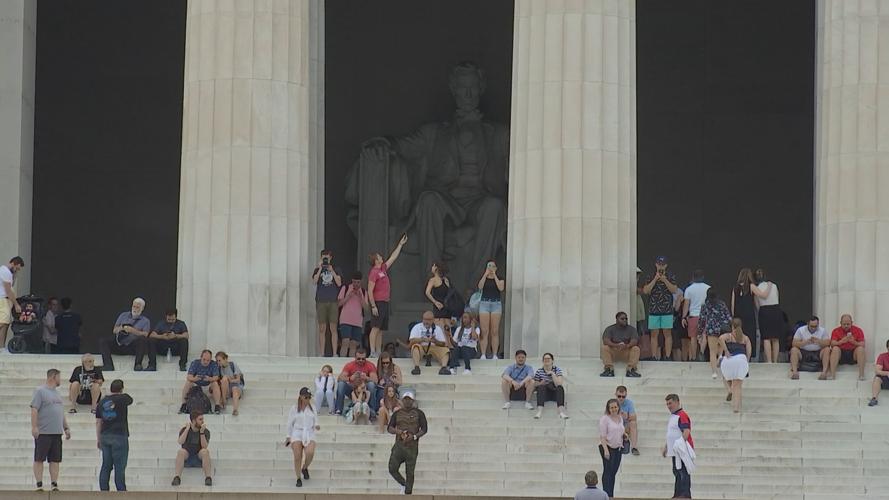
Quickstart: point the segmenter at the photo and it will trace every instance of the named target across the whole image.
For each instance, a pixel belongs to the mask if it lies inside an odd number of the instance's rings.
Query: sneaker
[[[187,371],[187,366],[184,364],[180,364],[179,366],[179,370],[180,372],[184,372]]]
[[[179,486],[181,483],[181,479],[179,476],[175,476],[172,481],[171,484],[173,486]]]
[[[559,414],[559,418],[565,420],[569,419],[570,417],[570,416],[563,412],[560,412]]]
[[[34,491],[44,491],[42,481],[38,481],[36,484],[36,490]]]
[[[715,380],[717,379],[717,375],[714,371],[711,375],[711,379]]]
[[[56,482],[52,482],[51,485],[51,491],[56,492],[60,491],[57,483]]]
[[[139,372],[143,371],[143,369],[141,365],[134,365],[133,371]]]
[[[542,413],[543,412],[539,411],[534,415],[534,419],[540,419],[542,415]]]
[[[438,374],[441,375],[451,375],[454,373],[446,367],[442,367],[439,371]]]
[[[307,468],[303,468],[301,472],[302,472],[303,478],[307,480],[311,478],[310,477],[309,472]]]
[[[179,411],[180,414],[184,414],[188,413],[187,408],[185,403],[184,403],[180,406]]]
[[[416,366],[412,369],[411,374],[414,375],[420,375],[421,371],[419,367],[420,366]]]
[[[238,416],[239,414],[239,410],[233,410],[232,412],[232,416]]]
[[[614,377],[614,373],[613,369],[609,368],[605,368],[603,372],[600,373],[600,377]]]
[[[732,393],[728,393],[726,397],[725,401],[728,402],[732,401],[733,396]]]
[[[335,416],[340,416],[342,415],[342,411],[340,410],[336,410],[331,413],[331,414]]]
[[[641,373],[640,375],[636,370],[637,369],[629,369],[631,370],[627,370],[626,375],[628,377],[634,378],[638,378],[641,377]]]
[[[499,360],[500,358],[495,354],[492,359],[495,360]]]
[[[526,409],[530,410],[534,410],[535,408],[535,406],[530,402],[526,401],[525,404]]]
[[[868,404],[869,407],[877,406],[878,404],[878,400],[875,398],[871,398]]]
[[[213,482],[211,477],[206,477],[205,480],[205,486],[212,486]]]
[[[641,455],[640,454],[639,450],[636,448],[632,448],[631,451],[632,455],[637,456]]]
[[[296,487],[301,487],[303,486],[301,478],[297,478],[296,483]]]
[[[450,367],[449,372],[451,375],[455,375],[456,374],[456,370],[455,368],[451,368]]]
[[[511,402],[505,402],[502,407],[503,410],[507,410],[511,408]]]
[[[400,489],[400,493],[401,495],[405,495],[405,490],[406,490],[405,486],[401,486]]]
[[[462,373],[462,375],[472,375],[472,374],[471,370],[467,369],[463,369],[465,370]]]
[[[155,365],[150,365],[143,371],[156,372],[157,370],[157,369]]]
[[[217,415],[221,414],[222,410],[221,406],[219,405],[215,405],[214,412]]]

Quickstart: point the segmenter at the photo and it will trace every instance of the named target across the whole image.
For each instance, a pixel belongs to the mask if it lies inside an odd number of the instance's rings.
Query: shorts
[[[413,349],[417,349],[421,352],[421,356],[427,354],[427,352],[441,364],[446,366],[450,350],[446,347],[434,345],[429,346],[428,351],[425,346],[416,345],[411,348]]]
[[[879,376],[879,377],[881,381],[881,389],[885,390],[889,390],[889,376]]]
[[[839,361],[839,365],[853,365],[857,364],[857,363],[854,357],[854,350],[841,350],[841,353]]]
[[[340,335],[342,340],[350,340],[361,343],[364,331],[362,327],[352,325],[340,324]]]
[[[688,338],[692,339],[697,337],[698,333],[697,329],[700,317],[695,317],[689,316],[687,319],[687,328]]]
[[[338,306],[337,302],[316,302],[316,310],[317,322],[320,323],[336,324],[338,320]]]
[[[12,320],[11,313],[11,304],[8,298],[0,298],[0,325],[6,325],[11,324]]]
[[[385,301],[377,301],[376,304],[378,315],[376,316],[371,316],[370,322],[372,327],[377,328],[384,331],[389,329],[389,302]]]
[[[526,387],[524,386],[518,389],[516,389],[510,385],[509,398],[510,401],[527,401],[527,396]]]
[[[62,434],[39,434],[35,441],[34,462],[39,462],[60,463],[62,460]]]
[[[650,315],[648,318],[648,329],[653,331],[654,330],[668,330],[672,329],[673,325],[674,318],[673,314],[663,314],[661,315]]]
[[[198,454],[192,454],[190,452],[184,463],[185,468],[202,468],[202,461]]]
[[[479,313],[500,314],[502,313],[502,302],[499,300],[488,300],[482,299],[479,306]]]

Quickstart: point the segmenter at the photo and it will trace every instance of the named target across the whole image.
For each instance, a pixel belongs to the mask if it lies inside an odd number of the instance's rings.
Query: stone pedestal
[[[4,264],[12,257],[19,255],[25,259],[26,267],[16,275],[16,291],[20,295],[30,290],[31,221],[33,188],[33,149],[37,0],[4,0],[0,5],[0,66],[0,123],[0,261]]]
[[[507,317],[508,351],[524,347],[535,358],[547,351],[559,356],[598,357],[603,327],[613,323],[619,309],[633,315],[636,260],[636,122],[635,99],[635,1],[572,0],[560,1],[517,0],[515,20],[508,231]]]
[[[815,300],[816,310],[826,328],[835,328],[842,313],[850,313],[866,333],[868,358],[872,361],[875,354],[884,351],[889,327],[881,313],[889,301],[889,145],[889,3],[872,1],[818,0],[818,13],[816,180]]]
[[[193,351],[205,347],[239,353],[303,355],[315,353],[314,301],[309,277],[319,249],[323,215],[323,2],[319,0],[266,1],[189,0],[187,18],[177,294],[180,317],[187,321],[193,336]]]

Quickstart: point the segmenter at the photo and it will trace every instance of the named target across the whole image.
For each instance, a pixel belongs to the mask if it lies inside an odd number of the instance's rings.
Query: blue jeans
[[[102,433],[100,439],[102,455],[102,463],[99,476],[100,491],[109,491],[109,481],[112,468],[114,469],[114,474],[115,484],[117,491],[126,491],[125,476],[125,470],[127,466],[129,445],[128,447],[128,437],[124,434]]]
[[[342,382],[337,385],[337,392],[335,400],[335,411],[342,412],[345,397],[353,392],[354,388],[353,386],[346,382]],[[366,388],[371,397],[368,403],[371,408],[376,412],[379,410],[379,399],[375,398],[376,392],[376,384],[368,380]]]

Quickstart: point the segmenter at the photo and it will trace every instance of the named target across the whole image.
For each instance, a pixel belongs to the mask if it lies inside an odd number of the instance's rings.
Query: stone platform
[[[663,396],[676,391],[691,417],[700,465],[692,480],[695,498],[853,499],[884,498],[889,487],[889,464],[886,460],[888,404],[872,408],[866,406],[870,382],[858,382],[853,368],[844,366],[836,381],[817,381],[816,374],[804,373],[797,382],[787,379],[787,365],[755,364],[745,387],[744,412],[733,415],[720,382],[711,380],[707,363],[643,363],[641,379],[617,377],[600,379],[601,364],[596,360],[556,360],[567,376],[568,421],[560,421],[551,402],[540,421],[519,404],[509,411],[500,410],[499,376],[507,361],[476,361],[472,376],[440,376],[430,367],[419,376],[409,376],[410,360],[399,359],[407,385],[416,388],[420,406],[429,417],[430,433],[421,441],[415,494],[524,497],[571,497],[582,485],[586,470],[602,471],[597,446],[597,422],[616,385],[627,385],[639,413],[639,456],[624,456],[615,492],[619,498],[667,498],[673,493],[669,462],[660,456],[667,416]],[[338,371],[345,361],[339,358],[292,358],[232,356],[245,373],[248,385],[239,417],[208,415],[206,424],[213,434],[214,487],[205,488],[199,471],[186,469],[179,492],[253,492],[397,494],[397,484],[389,477],[386,466],[393,436],[378,433],[376,426],[353,426],[322,411],[316,458],[311,467],[312,477],[300,491],[295,488],[291,451],[282,446],[286,416],[301,386],[313,387],[312,379],[322,364],[329,363]],[[174,363],[160,362],[158,373],[131,372],[132,358],[117,357],[117,369],[105,379],[121,378],[136,402],[130,409],[130,456],[126,482],[133,491],[174,491],[171,485],[177,431],[188,418],[177,413],[183,376]],[[79,361],[78,356],[2,355],[0,361],[0,491],[32,489],[31,462],[33,444],[29,434],[29,403],[32,389],[42,382],[47,368],[60,368],[65,381]],[[82,406],[77,414],[69,416],[73,439],[65,443],[60,485],[67,490],[96,490],[100,458],[95,446],[94,417]],[[63,383],[59,394],[67,394],[67,383]]]

